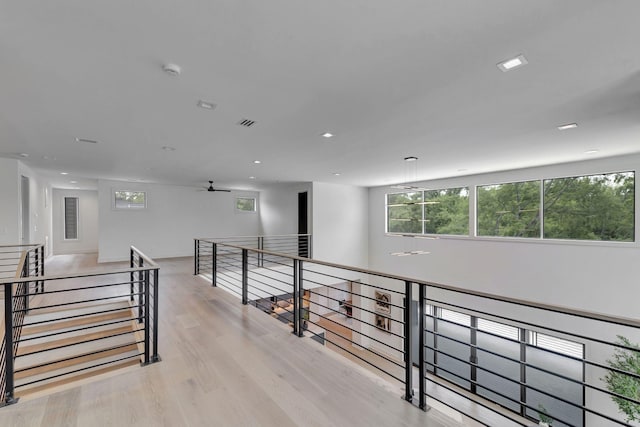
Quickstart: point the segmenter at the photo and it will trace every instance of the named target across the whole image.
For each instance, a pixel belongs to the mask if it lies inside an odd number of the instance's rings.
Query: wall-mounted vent
[[[256,122],[252,120],[248,119],[241,119],[237,124],[241,126],[248,127],[249,127],[253,126]]]

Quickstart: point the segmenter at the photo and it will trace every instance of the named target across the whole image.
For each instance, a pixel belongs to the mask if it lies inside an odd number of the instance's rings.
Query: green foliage
[[[538,410],[539,420],[543,423],[547,423],[548,425],[552,425],[553,420],[554,419],[549,416],[545,407],[541,404],[538,405]]]
[[[430,234],[469,235],[469,205],[468,190],[466,187],[441,190],[425,191],[425,221],[425,233]]]
[[[634,241],[634,173],[618,173],[614,174],[597,175],[567,178],[544,180],[544,238],[616,241]]]
[[[540,181],[535,181],[521,182],[477,187],[478,236],[527,237],[540,237]]]
[[[626,338],[622,336],[618,336],[617,344],[621,345],[628,348],[616,348],[612,359],[607,360],[608,365],[615,370],[609,371],[603,379],[606,383],[607,389],[612,393],[640,402],[640,378],[629,375],[629,373],[640,376],[640,346],[633,344]],[[640,421],[640,403],[636,403],[620,397],[612,396],[613,401],[617,404],[621,413],[625,414],[627,422],[636,421]]]
[[[412,192],[410,193],[396,193],[387,195],[387,209],[388,227],[387,231],[391,233],[414,233],[419,234],[423,232],[422,225],[422,212],[423,192]]]

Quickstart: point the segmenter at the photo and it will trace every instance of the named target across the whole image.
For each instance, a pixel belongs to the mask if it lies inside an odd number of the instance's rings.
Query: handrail
[[[431,282],[409,277],[335,263],[314,259],[313,263],[328,267],[336,268],[405,282],[415,283],[419,285],[425,285],[443,290],[466,294],[477,297],[490,299],[512,304],[521,305],[527,307],[587,318],[592,320],[603,321],[636,328],[640,328],[640,321],[620,316],[614,316],[606,314],[586,311],[560,305],[544,304],[532,301],[514,298],[447,285]],[[220,245],[226,246],[241,250],[250,250],[253,252],[276,256],[285,256],[293,260],[302,261],[309,261],[308,258],[301,257],[294,255],[284,255],[281,253],[268,250],[244,247],[223,242],[214,242]]]
[[[216,237],[210,238],[212,237],[202,238],[195,238],[192,240],[199,240],[211,242],[218,239],[228,239],[251,238],[262,238],[266,237],[270,238],[279,237],[291,237],[306,236],[310,236],[313,234],[307,233],[303,234],[291,234],[269,235],[252,235],[234,236]]]
[[[41,275],[44,271],[41,248],[22,251],[16,278],[0,280],[0,287],[4,288],[5,296],[4,323],[0,322],[0,329],[4,334],[0,362],[0,406],[16,403],[14,390],[24,390],[36,384],[106,365],[136,360],[145,365],[159,361],[158,348],[159,265],[133,245],[130,250],[131,257],[135,257],[140,266],[67,274]],[[21,337],[23,326],[50,324],[73,318],[92,318],[92,325],[72,330],[58,330],[46,336],[53,336],[95,328],[105,328],[101,336],[78,340],[67,344],[39,349],[32,352],[19,354],[17,350],[20,343],[30,343],[34,338],[30,336]],[[129,344],[138,349],[116,359],[111,358],[105,361],[99,357],[89,365],[75,370],[67,370],[62,373],[50,372],[28,380],[21,378],[14,382],[15,374],[74,360],[89,355],[97,355],[118,350],[127,346],[113,343],[116,338],[127,334],[134,336]],[[52,355],[33,365],[16,368],[14,361],[35,353]],[[105,311],[100,305],[81,312],[64,312],[82,303],[84,308],[91,306],[84,304],[104,301],[122,304]],[[49,309],[57,315],[35,322],[25,317],[31,310]],[[44,292],[45,281],[70,280],[72,284]],[[106,276],[107,280],[100,280],[92,286],[85,284],[73,286],[73,279],[81,279]],[[124,319],[114,322],[110,319],[94,320],[93,316],[100,317],[103,313],[122,312]],[[100,294],[87,298],[84,290],[102,288],[109,289],[108,294]],[[75,354],[62,356],[50,352],[65,347],[73,347]],[[38,306],[29,307],[29,297],[38,293],[38,284],[41,288]],[[57,294],[62,301],[45,303],[47,294]],[[131,273],[130,280],[124,281],[116,276]],[[82,347],[89,342],[102,344],[98,346],[92,344],[88,351]],[[36,284],[35,293],[30,293],[31,282]],[[117,324],[131,325],[131,329],[126,326],[112,327]],[[30,252],[34,258],[31,263]]]
[[[31,244],[18,244],[4,245],[0,245],[0,250],[1,248],[20,247],[29,247],[42,246],[42,244],[37,244],[33,243]]]
[[[148,266],[132,268],[125,268],[106,271],[90,271],[79,274],[61,274],[40,276],[38,280],[43,281],[56,280],[70,278],[68,279],[87,277],[92,277],[134,272],[152,270],[159,267],[154,262],[154,266]],[[19,283],[33,281],[33,278],[18,278],[14,279],[6,279],[0,280],[0,285],[12,283]]]

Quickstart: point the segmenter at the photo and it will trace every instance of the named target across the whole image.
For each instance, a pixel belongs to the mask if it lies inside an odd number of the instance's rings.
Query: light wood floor
[[[192,259],[160,260],[160,334],[159,343],[161,362],[79,385],[47,396],[22,400],[16,405],[0,408],[0,426],[304,426],[424,426],[435,427],[460,425],[437,411],[422,412],[401,399],[399,390],[391,389],[372,373],[310,340],[293,336],[286,325],[250,306],[242,306],[236,298],[191,274]],[[54,258],[46,271],[53,274],[57,268],[68,271],[70,262],[82,269],[96,260],[89,257]]]

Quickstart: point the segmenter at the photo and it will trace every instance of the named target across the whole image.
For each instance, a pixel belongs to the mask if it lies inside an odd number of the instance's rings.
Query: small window
[[[424,234],[430,234],[459,235],[469,235],[469,195],[468,188],[464,187],[454,188],[424,191]]]
[[[404,233],[419,234],[423,233],[423,192],[408,192],[404,193],[387,194],[387,233]]]
[[[445,320],[463,325],[469,327],[471,326],[471,318],[469,315],[462,313],[446,309],[441,309],[440,318]]]
[[[254,198],[245,198],[239,197],[237,198],[236,199],[236,210],[243,212],[255,212],[256,210],[256,199]]]
[[[146,208],[146,192],[121,191],[114,191],[114,205],[115,209],[142,209]]]
[[[583,359],[584,357],[584,346],[579,343],[551,336],[533,331],[529,331],[528,342],[530,345],[549,350],[572,357]]]
[[[519,333],[519,329],[515,327],[501,323],[485,319],[479,318],[477,320],[477,329],[480,331],[484,331],[499,336],[510,339],[515,341],[519,340],[520,335]]]
[[[78,197],[64,197],[64,232],[65,240],[78,240]]]

